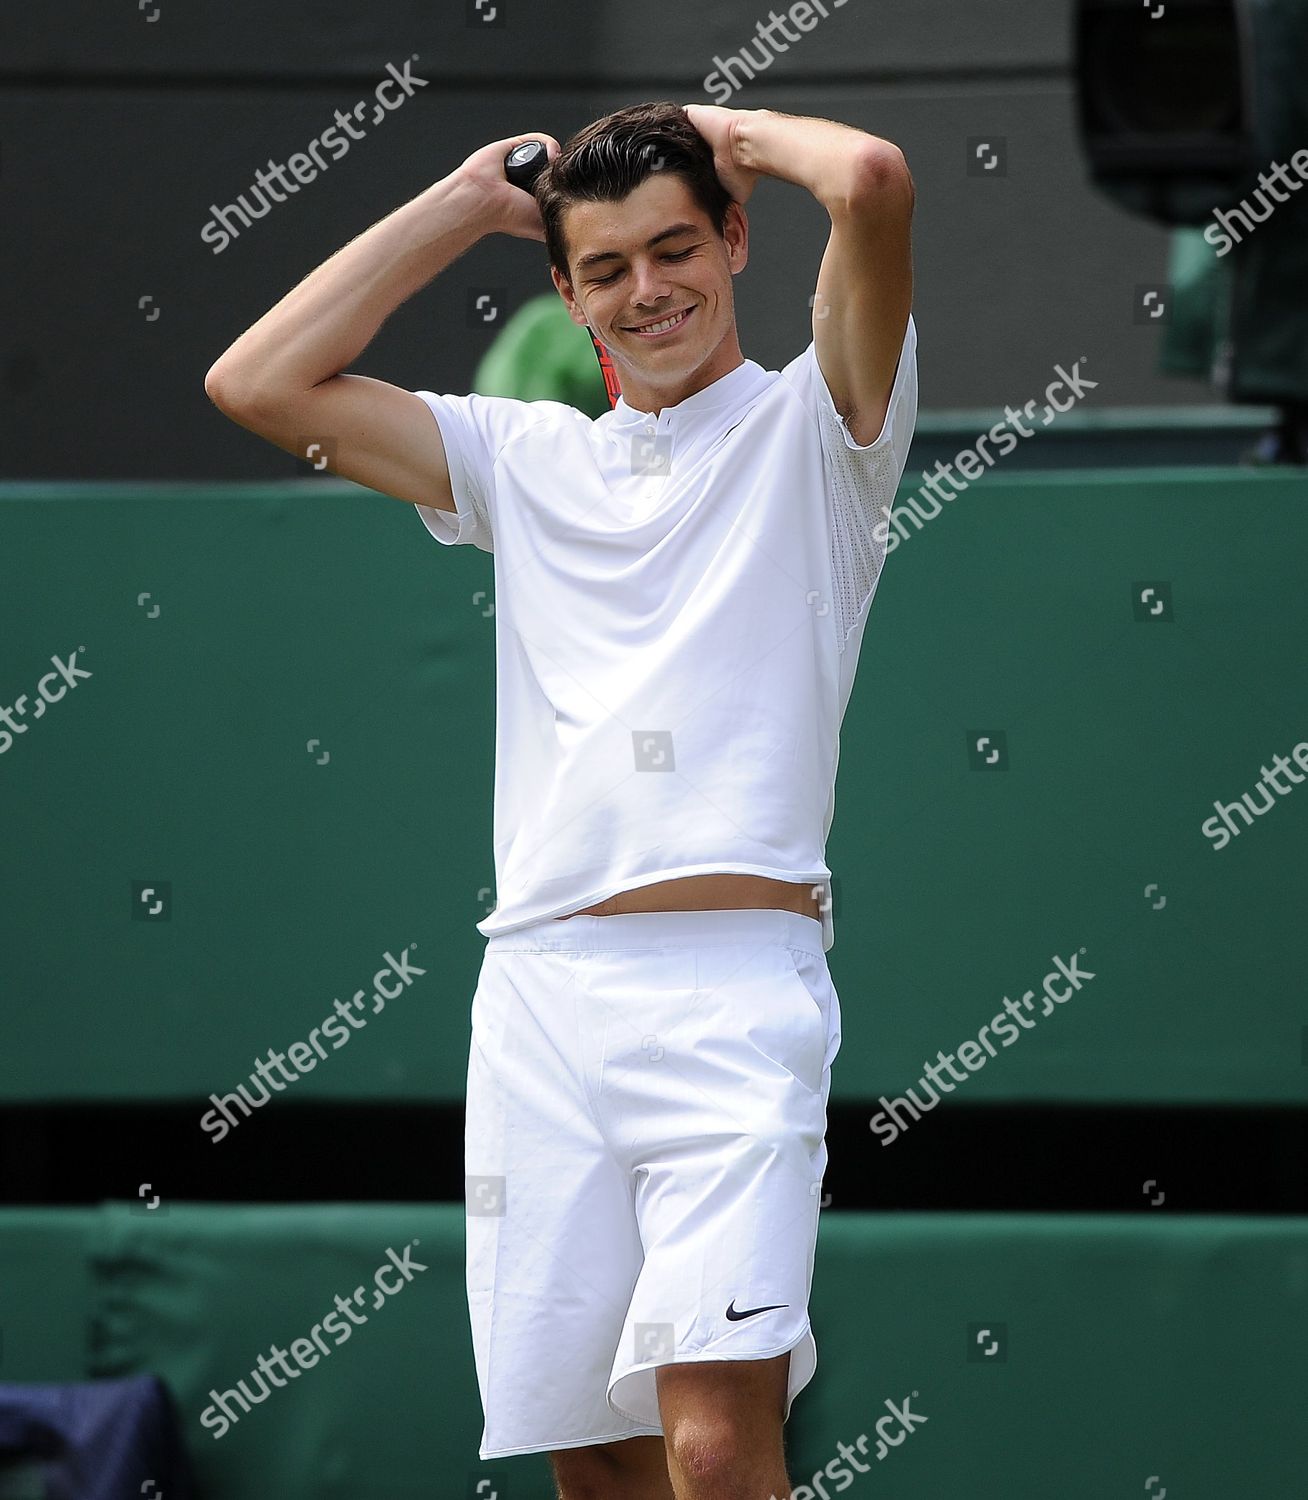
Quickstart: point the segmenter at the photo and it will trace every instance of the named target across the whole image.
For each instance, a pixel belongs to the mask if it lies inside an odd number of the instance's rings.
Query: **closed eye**
[[[671,252],[662,257],[666,260],[680,261],[684,259],[700,247],[696,245],[679,252]],[[611,273],[606,277],[590,278],[590,284],[595,286],[604,285],[616,279],[622,273],[618,270]]]

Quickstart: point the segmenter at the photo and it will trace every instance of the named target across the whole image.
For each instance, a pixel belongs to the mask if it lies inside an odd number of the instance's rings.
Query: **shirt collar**
[[[681,402],[662,408],[662,415],[677,418],[684,414],[697,414],[721,407],[736,406],[753,394],[760,385],[766,382],[766,373],[756,361],[745,359],[740,364],[699,391],[685,398]],[[656,420],[651,413],[632,408],[620,394],[609,415],[612,426],[619,428],[646,425]]]

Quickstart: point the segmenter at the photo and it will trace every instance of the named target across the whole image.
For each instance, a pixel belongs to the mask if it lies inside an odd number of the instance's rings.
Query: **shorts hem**
[[[642,1421],[640,1414],[628,1410],[614,1400],[613,1393],[622,1381],[645,1370],[654,1370],[661,1366],[693,1363],[759,1360],[772,1358],[795,1350],[812,1336],[811,1320],[806,1320],[805,1325],[796,1336],[775,1348],[734,1353],[724,1353],[707,1349],[690,1354],[633,1364],[623,1369],[609,1384],[606,1394],[608,1405],[615,1414],[636,1421]],[[788,1420],[795,1396],[811,1382],[817,1367],[816,1340],[813,1339],[812,1366],[793,1393],[788,1389],[782,1423]]]
[[[648,1435],[663,1436],[662,1426],[654,1427],[640,1425],[630,1430],[556,1442],[490,1449],[479,1448],[479,1458],[488,1459],[564,1450],[603,1443],[621,1441],[631,1437]]]

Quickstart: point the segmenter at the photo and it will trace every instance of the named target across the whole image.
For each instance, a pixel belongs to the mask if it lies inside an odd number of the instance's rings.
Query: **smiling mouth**
[[[693,311],[693,307],[688,307],[680,312],[656,322],[636,327],[626,327],[624,331],[629,331],[644,338],[657,338],[678,328],[686,321]]]

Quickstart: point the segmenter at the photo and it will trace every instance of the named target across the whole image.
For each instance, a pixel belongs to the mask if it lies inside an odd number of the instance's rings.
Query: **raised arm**
[[[903,154],[893,143],[839,122],[766,110],[730,110],[715,106],[687,105],[690,120],[714,148],[717,174],[734,197],[743,202],[760,174],[774,176],[806,188],[825,208],[833,225],[818,274],[813,305],[813,334],[818,366],[855,443],[868,445],[881,435],[912,304],[911,223],[915,192]]]
[[[540,131],[492,142],[471,155],[459,168],[359,235],[311,273],[231,345],[209,369],[204,389],[216,406],[238,424],[302,458],[307,442],[322,443],[333,472],[403,501],[455,509],[439,427],[425,403],[412,393],[383,381],[345,373],[390,315],[486,234],[497,232],[543,241],[545,232],[533,197],[505,181],[502,161],[511,147],[527,139],[544,139],[551,159],[559,149],[557,141]]]

